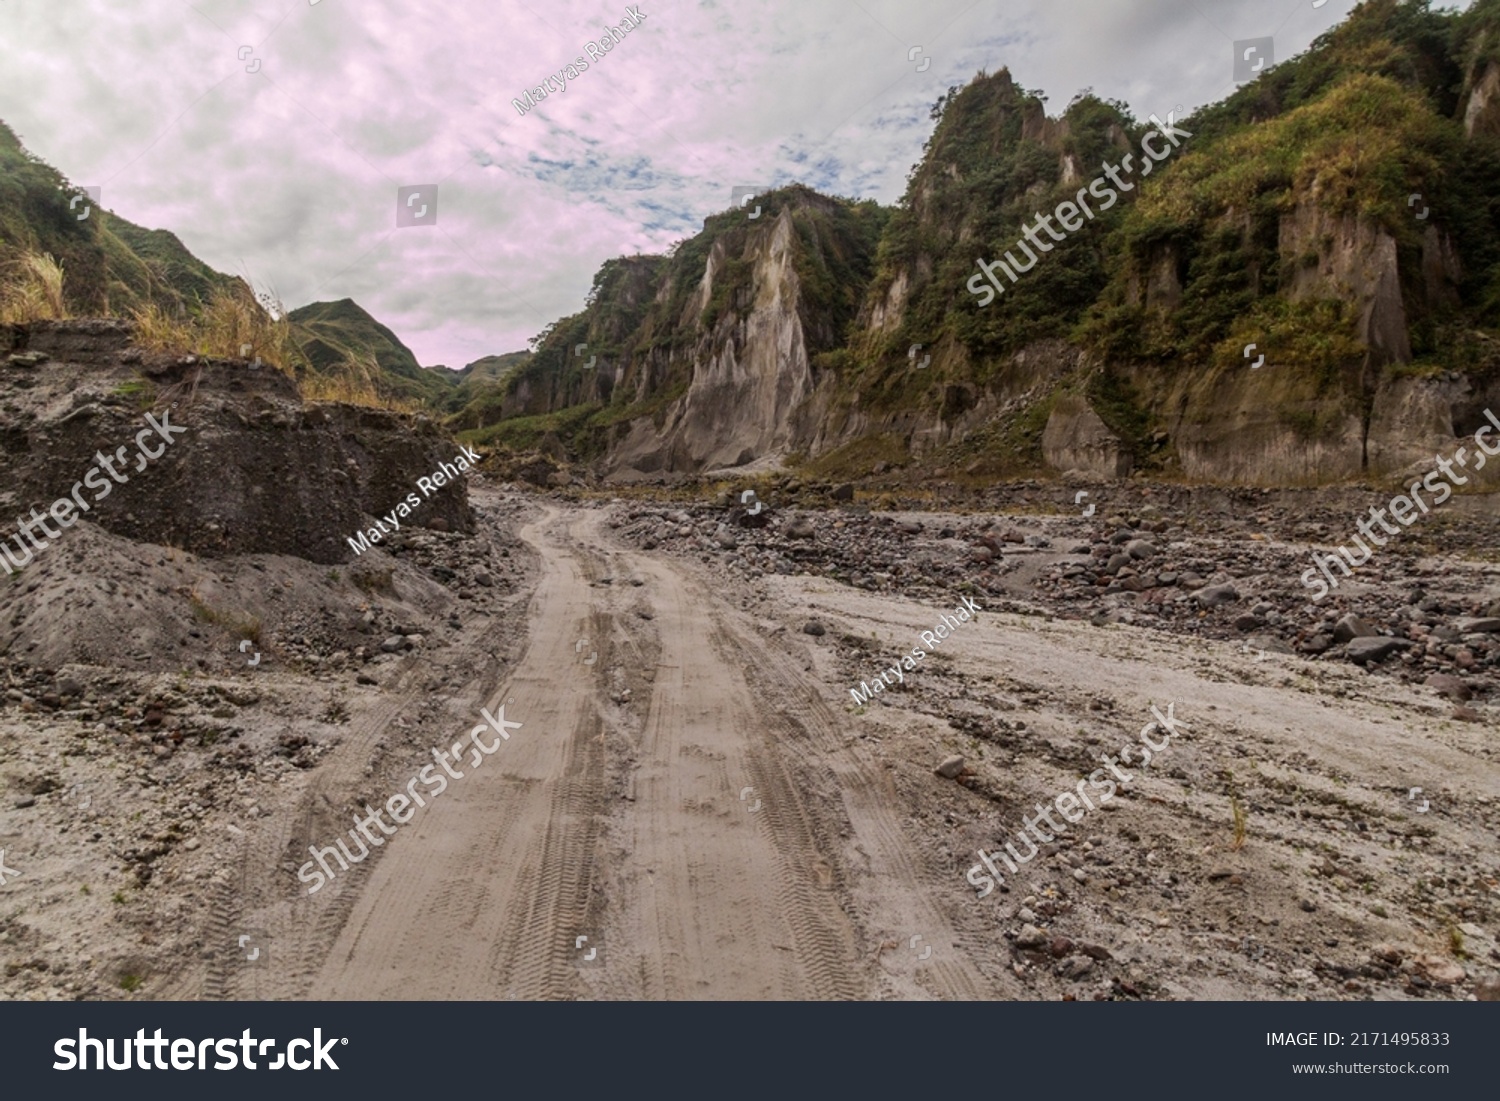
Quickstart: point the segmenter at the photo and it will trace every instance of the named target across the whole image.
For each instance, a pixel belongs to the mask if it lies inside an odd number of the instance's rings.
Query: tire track
[[[579,985],[568,952],[572,928],[587,921],[596,821],[602,799],[603,753],[589,746],[599,722],[591,691],[559,691],[559,674],[583,669],[573,646],[580,633],[595,630],[586,573],[594,568],[572,551],[554,545],[558,514],[554,508],[522,530],[523,539],[543,550],[543,577],[528,609],[528,622],[548,625],[531,636],[506,688],[493,698],[481,694],[467,710],[469,717],[449,734],[462,736],[479,717],[480,704],[493,708],[504,700],[509,720],[523,722],[490,758],[450,782],[451,788],[392,838],[353,905],[353,913],[312,985],[314,997],[559,998],[571,996]],[[598,672],[584,671],[584,680],[597,685]]]

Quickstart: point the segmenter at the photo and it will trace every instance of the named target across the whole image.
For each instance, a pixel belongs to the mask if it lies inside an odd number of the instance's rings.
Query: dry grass
[[[1231,795],[1231,805],[1234,827],[1234,837],[1232,845],[1232,851],[1239,851],[1246,842],[1247,816],[1244,806],[1237,797]]]
[[[64,273],[62,266],[51,254],[25,251],[15,264],[12,272],[0,285],[0,323],[25,324],[41,320],[60,320],[69,317],[63,295]]]
[[[262,624],[258,617],[232,612],[221,611],[212,607],[194,590],[189,593],[189,602],[197,619],[226,629],[231,633],[250,640],[258,646],[262,643]]]
[[[265,308],[248,290],[217,291],[197,317],[184,314],[175,316],[155,303],[150,304],[132,314],[137,343],[154,351],[191,353],[212,358],[259,358],[289,374],[300,357],[283,310],[271,298],[272,309]]]
[[[308,372],[298,383],[304,401],[338,402],[402,413],[419,413],[423,408],[419,402],[394,397],[382,392],[377,384],[380,368],[372,355],[367,354],[349,359],[327,372],[316,373]]]

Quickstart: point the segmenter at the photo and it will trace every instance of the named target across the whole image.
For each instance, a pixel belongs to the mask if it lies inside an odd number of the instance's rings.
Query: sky
[[[1271,37],[1273,62],[1293,57],[1346,17],[1355,0],[788,0],[729,4],[705,0],[642,0],[639,25],[597,58],[584,48],[626,21],[627,4],[583,0],[0,0],[0,119],[78,187],[101,187],[102,207],[145,227],[171,229],[200,260],[276,293],[287,307],[350,297],[397,333],[424,365],[460,366],[482,356],[518,350],[556,318],[579,312],[599,266],[612,256],[663,252],[730,205],[732,189],[802,183],[829,194],[896,203],[932,129],[931,105],[951,87],[1006,67],[1024,88],[1043,90],[1054,116],[1082,89],[1127,103],[1139,118],[1176,109],[1180,117],[1233,91],[1236,40]],[[581,55],[589,68],[522,114],[511,102]],[[417,225],[397,226],[399,188],[437,184],[437,201]],[[428,205],[424,194],[405,208],[409,216]]]

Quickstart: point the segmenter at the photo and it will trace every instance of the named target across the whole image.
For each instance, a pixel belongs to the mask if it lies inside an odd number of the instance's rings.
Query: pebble
[[[1015,940],[1016,946],[1024,948],[1037,948],[1048,944],[1048,936],[1034,925],[1026,922],[1022,927]]]
[[[945,778],[955,778],[963,771],[965,764],[965,757],[955,755],[945,758],[935,769],[936,774]]]

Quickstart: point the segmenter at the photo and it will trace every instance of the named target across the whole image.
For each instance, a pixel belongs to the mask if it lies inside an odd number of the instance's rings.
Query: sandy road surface
[[[634,549],[684,525],[675,513],[632,505],[553,504],[484,490],[481,532],[408,547],[393,583],[372,596],[382,628],[428,641],[377,655],[359,674],[266,668],[192,679],[144,677],[115,708],[161,698],[195,738],[231,719],[227,741],[169,749],[144,729],[105,740],[93,718],[16,713],[0,724],[5,767],[22,780],[48,776],[65,734],[70,782],[99,798],[85,810],[63,786],[0,813],[0,840],[26,873],[6,886],[0,980],[14,996],[120,996],[130,975],[144,999],[457,998],[1239,999],[1477,997],[1500,963],[1500,766],[1487,697],[1461,709],[1438,690],[1340,660],[1316,661],[1144,627],[1029,614],[1033,550],[1008,546],[1018,599],[978,595],[983,610],[867,706],[853,706],[848,690],[904,654],[958,597],[937,585],[884,594],[809,571],[755,571],[702,530],[678,549]],[[1174,704],[1186,730],[1110,804],[1091,811],[984,898],[964,872],[1135,736],[1155,706]],[[522,727],[478,768],[471,765],[378,850],[311,896],[297,869],[430,763],[428,746],[451,746],[499,703]],[[272,561],[272,578],[317,603],[323,570]],[[505,585],[434,584],[441,564],[495,571]],[[1500,577],[1489,567],[1459,588],[1484,603],[1500,596]],[[151,872],[102,906],[125,862]],[[933,775],[945,755],[962,754],[969,770],[957,781]],[[249,585],[265,585],[259,560],[244,567]],[[523,554],[511,524],[529,517]],[[1058,521],[1027,521],[1056,540]]]
[[[680,566],[633,552],[610,538],[601,513],[553,511],[520,532],[541,555],[545,572],[527,615],[530,637],[514,675],[490,698],[474,699],[470,713],[501,703],[524,726],[485,763],[467,774],[387,843],[306,996],[321,998],[825,998],[1005,996],[1002,977],[984,978],[959,951],[929,962],[887,966],[876,963],[891,931],[922,930],[928,942],[961,942],[930,900],[944,892],[907,849],[882,766],[846,746],[838,715],[801,684],[807,672]],[[869,914],[879,927],[857,926],[849,885],[855,876],[879,877],[881,905]]]

